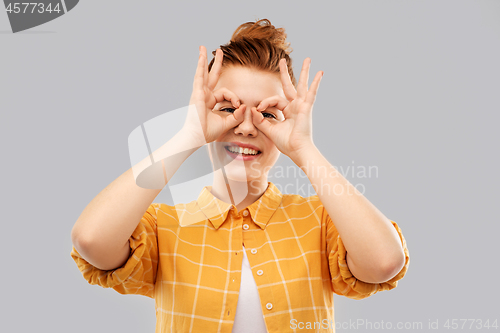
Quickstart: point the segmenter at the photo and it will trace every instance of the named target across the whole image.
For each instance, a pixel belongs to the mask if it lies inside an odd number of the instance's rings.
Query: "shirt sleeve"
[[[354,299],[363,299],[381,291],[394,289],[397,285],[397,281],[403,278],[407,271],[409,264],[409,254],[406,243],[400,228],[394,221],[391,221],[398,234],[402,244],[405,256],[405,264],[398,274],[388,281],[381,283],[370,283],[359,280],[352,274],[348,266],[346,257],[347,253],[339,234],[333,222],[325,209],[323,218],[326,219],[327,235],[327,252],[333,289],[334,293]]]
[[[156,280],[159,256],[157,240],[157,216],[156,209],[159,204],[151,204],[148,208],[144,215],[129,239],[131,251],[129,258],[122,266],[113,270],[101,270],[93,266],[82,257],[73,246],[71,256],[76,263],[80,271],[89,284],[94,285],[98,285],[105,288],[111,288],[122,294],[136,294],[154,298],[154,288]]]

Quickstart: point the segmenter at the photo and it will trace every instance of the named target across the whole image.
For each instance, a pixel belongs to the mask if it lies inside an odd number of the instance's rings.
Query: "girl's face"
[[[272,73],[241,66],[230,66],[224,68],[214,90],[224,87],[233,92],[239,99],[241,104],[245,104],[244,120],[238,125],[220,136],[213,144],[209,145],[209,149],[212,160],[214,156],[218,157],[218,164],[223,166],[228,178],[237,181],[250,181],[254,180],[267,181],[267,174],[279,157],[280,153],[272,141],[253,125],[251,108],[258,106],[260,102],[266,98],[276,95],[285,97],[279,73]],[[284,120],[283,112],[273,106],[265,110],[261,111],[266,121],[279,122]],[[215,105],[213,111],[223,117],[231,116],[235,109],[230,101],[223,101]],[[234,153],[240,147],[249,149],[246,154]]]

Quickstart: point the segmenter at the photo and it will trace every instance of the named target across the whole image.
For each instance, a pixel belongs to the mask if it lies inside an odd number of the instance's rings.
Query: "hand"
[[[308,83],[309,71],[311,59],[305,58],[296,91],[291,81],[285,59],[280,59],[280,75],[286,100],[281,96],[276,95],[265,99],[256,107],[251,109],[254,125],[269,138],[273,141],[277,148],[284,154],[288,156],[294,161],[304,152],[314,147],[312,136],[312,111],[321,79],[323,75],[323,71],[319,71],[316,75],[308,91]],[[283,112],[285,118],[282,122],[277,121],[275,122],[265,120],[260,111],[264,110],[270,106],[274,106]]]
[[[189,104],[188,114],[184,125],[183,130],[193,136],[201,145],[215,141],[222,134],[231,128],[233,128],[243,121],[246,106],[242,105],[236,95],[226,88],[214,89],[217,83],[221,72],[223,53],[221,49],[217,49],[214,64],[209,74],[208,69],[208,64],[205,46],[200,46],[200,53],[196,72],[193,84],[193,89]],[[225,100],[230,101],[236,110],[228,116],[222,117],[212,111],[216,104]]]

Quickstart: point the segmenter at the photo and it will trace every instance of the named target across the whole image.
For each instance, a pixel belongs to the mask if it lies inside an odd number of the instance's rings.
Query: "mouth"
[[[242,147],[237,145],[226,145],[228,146],[224,146],[224,147],[226,151],[233,159],[246,160],[251,160],[256,158],[258,157],[263,153],[259,150],[255,149],[246,147]]]

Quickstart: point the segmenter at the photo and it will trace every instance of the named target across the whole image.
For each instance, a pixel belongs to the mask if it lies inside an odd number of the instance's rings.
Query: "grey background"
[[[306,1],[188,2],[111,0],[107,1],[86,0],[65,16],[25,32],[12,35],[5,11],[0,12],[0,89],[2,173],[1,212],[3,231],[2,299],[2,328],[9,332],[153,332],[155,328],[154,300],[142,296],[120,295],[116,291],[87,284],[70,256],[72,226],[86,205],[107,185],[130,167],[126,138],[134,128],[154,117],[188,104],[200,44],[210,51],[227,42],[237,25],[264,17],[288,32],[297,76],[304,57],[312,57],[311,72],[325,71],[314,110],[314,141],[324,155],[336,166],[378,166],[378,177],[347,179],[365,185],[367,198],[402,228],[412,258],[408,273],[395,290],[377,294],[360,302],[335,296],[336,321],[340,323],[361,319],[373,322],[423,322],[425,332],[428,322],[439,320],[440,331],[446,319],[498,319],[498,186],[498,135],[500,76],[500,1]],[[366,332],[365,328],[339,330],[339,332]],[[291,161],[282,155],[278,164],[287,166]],[[169,199],[162,192],[155,202]]]

